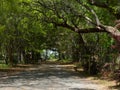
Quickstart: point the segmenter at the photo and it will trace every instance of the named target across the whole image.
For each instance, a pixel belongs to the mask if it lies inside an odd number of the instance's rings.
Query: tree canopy
[[[118,0],[1,0],[0,7],[0,39],[1,37],[0,43],[1,55],[5,57],[6,63],[14,64],[15,60],[21,62],[22,62],[22,60],[26,63],[34,63],[33,61],[37,62],[41,57],[43,50],[49,50],[56,51],[59,53],[57,57],[58,57],[59,61],[61,59],[69,59],[75,61],[81,61],[85,69],[90,65],[91,65],[93,65],[88,62],[95,63],[92,61],[96,61],[97,65],[100,63],[100,65],[106,62],[113,61],[112,59],[116,57],[116,56],[112,54],[116,54],[115,50],[111,49],[111,45],[116,41],[117,45],[116,44],[117,50],[120,42],[119,35],[120,37],[119,27],[120,29],[120,20],[119,22],[120,16],[120,1]],[[109,35],[109,33],[112,37],[111,39]],[[106,56],[109,55],[111,56]],[[92,66],[91,67],[93,70]]]

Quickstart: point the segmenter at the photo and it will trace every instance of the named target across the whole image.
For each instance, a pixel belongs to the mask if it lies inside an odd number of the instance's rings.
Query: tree
[[[117,23],[117,25],[113,24],[115,20],[120,18],[119,7],[120,2],[117,0],[114,1],[114,4],[113,1],[103,0],[70,0],[72,1],[66,0],[34,0],[33,3],[33,10],[35,10],[39,13],[41,14],[41,18],[38,19],[41,21],[42,21],[53,24],[56,27],[61,27],[69,29],[77,33],[78,33],[79,37],[79,43],[80,47],[84,48],[80,50],[79,56],[81,52],[82,55],[83,53],[83,49],[84,49],[86,54],[86,50],[89,54],[91,51],[86,46],[85,37],[83,40],[83,36],[85,36],[81,33],[91,33],[102,32],[106,32],[110,34],[112,34],[113,37],[117,35],[118,38],[119,34],[119,28]],[[116,37],[117,41],[118,43],[118,39]],[[99,34],[98,36],[100,36]],[[114,31],[116,32],[113,32]]]
[[[2,0],[0,13],[2,14],[0,16],[2,17],[1,20],[0,26],[1,30],[0,35],[1,33],[1,50],[6,57],[6,59],[5,59],[8,64],[12,65],[12,66],[18,62],[21,62],[21,60],[26,59],[26,54],[30,51],[38,51],[42,48],[42,44],[43,44],[45,40],[44,41],[45,34],[43,33],[45,33],[42,29],[42,28],[39,23],[34,21],[33,15],[35,15],[35,12],[30,11],[30,8],[28,6],[31,1],[29,0],[26,1],[22,0],[15,0],[9,1],[11,0],[5,0],[7,1]],[[13,6],[14,3],[14,8]],[[25,58],[22,58],[23,57]]]

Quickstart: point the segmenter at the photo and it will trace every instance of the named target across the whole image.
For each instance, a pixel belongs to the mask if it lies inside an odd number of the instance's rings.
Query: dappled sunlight
[[[120,0],[1,0],[0,3],[0,90],[100,90],[119,89],[120,81]],[[115,82],[108,81],[109,79]]]
[[[101,85],[99,85],[95,83],[90,80],[85,79],[85,77],[80,75],[80,72],[76,72],[70,69],[64,67],[71,67],[71,65],[48,65],[48,64],[46,65],[44,64],[36,68],[36,70],[24,71],[14,75],[1,77],[0,80],[0,88],[6,88],[6,86],[9,87],[14,87],[19,88],[17,87],[22,88],[22,87],[26,88],[28,87],[31,88],[36,88],[35,90],[37,90],[37,88],[42,88],[40,89],[42,90],[47,89],[49,90],[49,88],[53,89],[57,88],[61,90],[62,88],[67,90],[69,89],[70,90],[82,90],[80,89],[87,90],[95,90],[99,88],[103,88],[103,86]]]

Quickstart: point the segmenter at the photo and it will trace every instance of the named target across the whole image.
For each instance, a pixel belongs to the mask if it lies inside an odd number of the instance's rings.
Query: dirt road
[[[79,73],[65,69],[67,67],[63,65],[47,65],[43,64],[45,65],[41,65],[37,68],[34,68],[34,70],[25,72],[22,72],[18,74],[10,76],[1,77],[0,80],[0,90],[106,90],[106,88],[102,85],[97,84],[91,81],[92,80],[88,80],[85,78],[80,76]]]

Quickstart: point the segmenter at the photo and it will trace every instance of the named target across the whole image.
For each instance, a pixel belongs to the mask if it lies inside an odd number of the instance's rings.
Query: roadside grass
[[[10,68],[10,66],[2,63],[1,65],[0,63],[0,69],[6,69]]]
[[[62,64],[60,65],[64,64],[62,65],[68,64],[72,64],[74,62],[71,60],[64,59],[60,60],[56,59],[50,59],[52,60],[48,60],[44,63],[48,64],[46,63],[51,64]]]
[[[74,61],[70,60],[62,59],[64,60],[59,60],[59,62],[64,64],[68,64],[73,62]]]

